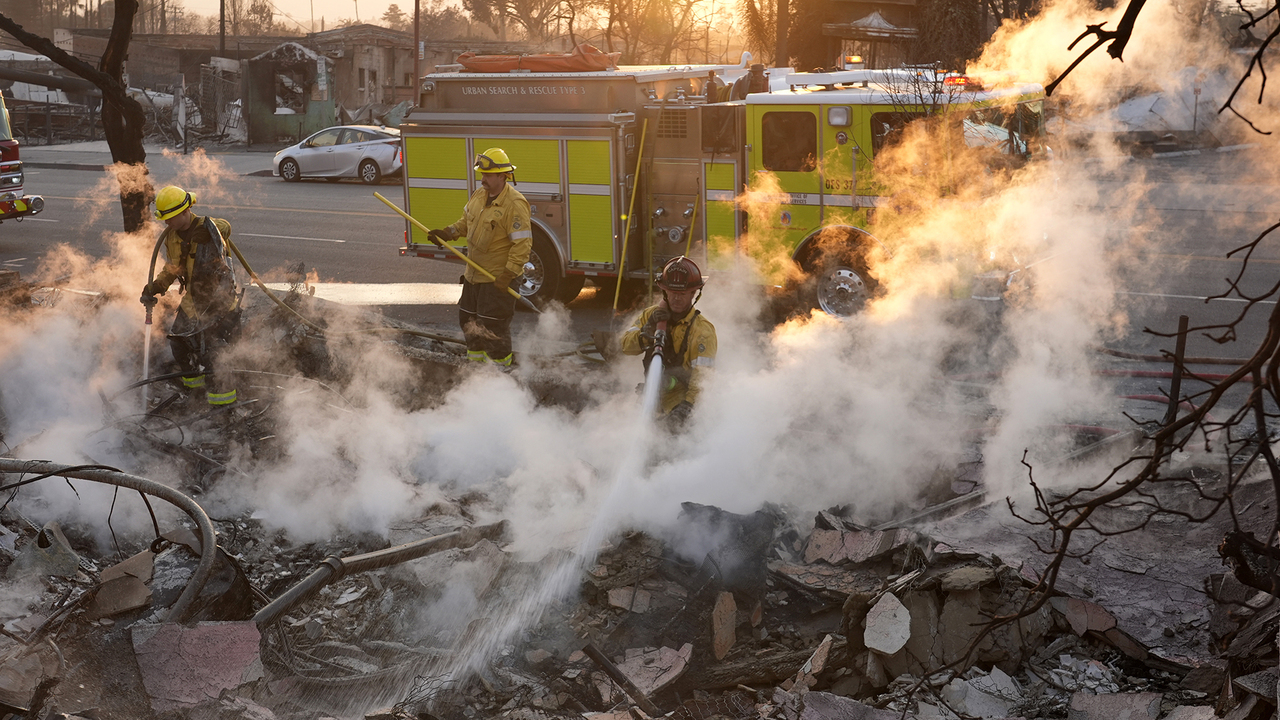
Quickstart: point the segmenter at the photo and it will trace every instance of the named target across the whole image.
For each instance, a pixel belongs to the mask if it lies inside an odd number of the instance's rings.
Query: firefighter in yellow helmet
[[[705,283],[697,265],[689,258],[681,256],[667,262],[656,282],[663,295],[658,304],[642,311],[632,326],[623,333],[620,344],[623,352],[630,355],[643,354],[646,373],[654,356],[660,352],[664,366],[664,385],[661,397],[661,410],[671,429],[678,429],[688,419],[699,394],[705,373],[713,369],[717,350],[717,340],[714,326],[694,308]]]
[[[219,352],[236,339],[240,325],[242,290],[233,270],[228,243],[232,227],[227,220],[194,214],[196,195],[176,186],[166,186],[156,195],[154,217],[167,225],[161,236],[166,257],[164,268],[142,290],[141,302],[148,307],[155,307],[157,295],[164,295],[175,280],[179,281],[179,291],[183,296],[168,337],[184,386],[194,391],[204,390],[208,404],[215,406],[231,405],[238,397],[228,373],[217,365]]]
[[[513,360],[510,327],[516,300],[505,288],[517,288],[516,281],[522,277],[532,244],[529,202],[513,186],[516,167],[501,148],[494,147],[476,155],[474,168],[480,175],[481,185],[470,197],[459,220],[446,228],[431,230],[428,235],[442,242],[450,242],[466,237],[468,257],[495,277],[493,281],[469,265],[461,279],[463,289],[459,305],[459,320],[466,340],[469,360],[480,362],[490,361],[504,368],[511,367]]]

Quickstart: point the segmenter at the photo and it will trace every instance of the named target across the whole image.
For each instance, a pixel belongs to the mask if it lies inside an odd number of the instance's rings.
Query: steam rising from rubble
[[[858,519],[882,519],[914,500],[929,481],[977,447],[985,461],[988,487],[995,494],[1016,492],[1023,483],[1019,462],[1026,447],[1041,461],[1055,456],[1064,422],[1114,412],[1110,390],[1091,375],[1090,346],[1126,331],[1109,246],[1135,228],[1115,227],[1116,205],[1138,199],[1140,185],[1096,211],[1095,166],[1065,162],[1012,170],[1007,181],[992,175],[979,193],[975,183],[917,185],[879,219],[877,231],[895,250],[873,258],[885,295],[860,316],[840,322],[819,314],[793,318],[762,335],[756,320],[762,305],[755,279],[776,269],[739,263],[713,277],[699,306],[718,330],[720,355],[687,433],[658,438],[642,471],[611,486],[641,430],[637,398],[629,390],[640,378],[639,360],[625,360],[600,376],[568,362],[550,365],[565,383],[581,382],[593,401],[579,413],[544,405],[517,379],[488,370],[464,374],[456,387],[416,389],[440,396],[411,412],[398,402],[413,374],[408,363],[378,338],[335,334],[329,352],[351,375],[339,398],[320,392],[285,394],[278,432],[279,458],[250,465],[248,479],[228,474],[204,500],[214,512],[250,510],[267,525],[305,543],[344,530],[386,534],[389,524],[418,515],[441,499],[475,489],[488,495],[477,521],[511,520],[517,553],[534,560],[553,549],[576,548],[592,527],[661,529],[674,521],[683,500],[749,513],[766,501],[790,505],[802,518],[814,510],[853,503]],[[154,238],[112,236],[112,255],[96,263],[63,246],[50,254],[40,276],[73,275],[72,285],[103,290],[108,301],[97,311],[70,301],[50,310],[0,319],[0,407],[10,421],[4,437],[24,457],[129,463],[129,459],[105,457],[99,390],[109,395],[137,375],[142,311],[136,300]],[[1114,91],[1114,72],[1160,81],[1189,36],[1172,6],[1148,5],[1122,66],[1099,53],[1079,68],[1066,88],[1084,98]],[[1072,56],[1063,49],[1098,12],[1056,2],[1038,20],[1001,30],[979,66],[1028,68],[1040,81],[1063,69]],[[986,269],[1035,265],[1017,305],[979,322],[958,322],[949,295]],[[567,315],[551,312],[516,347],[547,351],[570,339]],[[991,386],[987,406],[944,377],[958,367]],[[76,503],[53,483],[24,488],[19,503]],[[236,192],[226,181],[203,185],[207,166],[181,180],[209,197]],[[884,165],[910,174],[919,163],[919,146],[906,143]],[[103,524],[102,503],[79,503],[85,523]],[[960,178],[989,177],[977,166],[953,168]],[[242,360],[257,351],[251,337],[238,351]],[[449,596],[450,607],[468,607],[470,598]],[[172,480],[160,464],[145,469]]]

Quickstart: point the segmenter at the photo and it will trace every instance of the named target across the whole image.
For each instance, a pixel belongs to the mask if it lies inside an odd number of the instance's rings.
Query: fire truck
[[[40,196],[25,195],[23,166],[19,156],[19,144],[13,137],[11,130],[8,111],[0,95],[0,222],[7,219],[21,219],[27,216],[39,214],[44,208],[44,199]]]
[[[861,69],[800,73],[751,65],[746,56],[739,66],[627,67],[585,72],[477,72],[453,69],[424,76],[419,106],[400,125],[405,157],[404,202],[409,213],[429,229],[455,222],[479,180],[472,168],[474,155],[496,145],[504,149],[517,167],[516,186],[532,204],[533,248],[519,291],[536,302],[573,300],[589,277],[602,286],[648,279],[672,256],[687,255],[711,271],[735,253],[748,253],[766,264],[794,263],[806,280],[795,284],[807,302],[834,315],[854,314],[875,291],[876,281],[868,271],[867,252],[882,242],[865,230],[869,210],[883,204],[887,189],[874,173],[874,158],[913,120],[956,108],[957,142],[992,145],[1004,154],[1025,158],[1037,152],[1043,125],[1044,88],[1002,77],[990,82],[927,68]],[[449,253],[431,244],[423,232],[409,224],[401,256],[448,259]]]

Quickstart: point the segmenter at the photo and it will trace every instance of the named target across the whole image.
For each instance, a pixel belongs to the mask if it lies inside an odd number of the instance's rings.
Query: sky
[[[329,23],[342,18],[354,18],[358,16],[361,21],[376,21],[387,9],[389,5],[396,4],[406,13],[411,12],[413,0],[352,0],[271,0],[278,11],[277,20],[288,22],[288,17],[281,18],[278,13],[285,13],[304,25],[308,24],[314,13],[317,30],[322,17]],[[185,0],[184,5],[188,12],[204,15],[217,16],[219,9],[219,0]],[[429,2],[423,2],[423,10],[429,6]]]

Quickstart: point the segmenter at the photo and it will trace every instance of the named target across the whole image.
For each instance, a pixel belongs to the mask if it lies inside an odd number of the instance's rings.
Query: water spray
[[[647,369],[639,421],[633,442],[623,456],[608,493],[575,553],[560,560],[523,592],[515,592],[511,606],[489,615],[501,619],[486,626],[478,632],[464,632],[450,654],[429,673],[444,680],[439,687],[458,686],[477,673],[488,660],[497,655],[503,645],[527,627],[537,622],[548,606],[567,595],[579,584],[582,571],[594,564],[618,508],[623,507],[630,488],[642,477],[664,379],[663,349],[668,325],[663,320],[657,324]],[[437,696],[433,694],[418,700],[433,702]]]
[[[142,375],[142,409],[145,414],[147,410],[150,384],[146,382],[149,378],[149,372],[153,315],[153,309],[156,303],[154,296],[147,296],[146,291],[154,281],[156,261],[167,232],[162,230],[154,246],[149,267],[148,277],[142,298],[145,309],[143,362]]]

